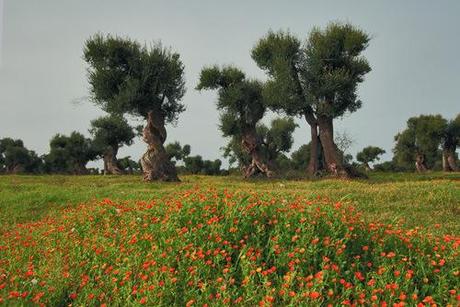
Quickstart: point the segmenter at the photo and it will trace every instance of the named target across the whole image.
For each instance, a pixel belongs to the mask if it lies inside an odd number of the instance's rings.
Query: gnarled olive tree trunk
[[[123,171],[119,168],[116,156],[118,152],[118,147],[114,146],[110,146],[104,153],[103,157],[104,165],[104,174],[110,174],[119,175],[123,173]]]
[[[76,175],[85,175],[89,173],[88,169],[86,167],[86,162],[78,161],[74,163],[73,174]]]
[[[458,171],[458,166],[457,168],[455,153],[455,149],[451,148],[445,148],[444,150],[443,148],[442,159],[443,170],[448,172],[453,171]]]
[[[310,176],[316,176],[318,171],[320,170],[319,158],[321,143],[318,132],[318,124],[316,118],[307,110],[304,114],[306,120],[310,127],[311,137],[311,143],[309,163],[307,169],[307,174]]]
[[[421,173],[427,171],[427,167],[425,161],[425,157],[423,153],[416,153],[416,157],[415,165],[417,172]]]
[[[147,151],[144,154],[141,159],[141,164],[145,181],[152,181],[156,180],[165,181],[179,181],[175,167],[171,161],[170,161],[163,145],[166,139],[165,119],[160,112],[149,111],[147,118],[147,123],[143,131],[143,140],[147,143],[148,147]]]
[[[264,162],[264,158],[260,150],[260,143],[261,143],[257,134],[255,128],[248,128],[243,132],[242,139],[242,148],[245,152],[251,156],[251,163],[247,166],[243,168],[243,174],[245,178],[251,177],[257,170],[264,174],[270,178],[273,173],[269,168],[268,163]]]
[[[343,177],[347,178],[352,176],[349,172],[344,166],[343,162],[337,151],[337,147],[334,142],[333,125],[333,119],[329,117],[323,116],[319,116],[318,119],[319,132],[321,143],[324,153],[327,171],[334,176]]]

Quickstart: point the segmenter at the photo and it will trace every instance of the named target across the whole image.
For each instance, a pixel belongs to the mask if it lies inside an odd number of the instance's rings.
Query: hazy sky
[[[57,133],[68,134],[75,129],[88,135],[89,121],[104,114],[86,99],[88,92],[85,62],[81,59],[84,40],[97,31],[131,37],[143,43],[161,40],[163,44],[179,52],[186,68],[187,92],[183,100],[188,109],[180,116],[177,127],[168,126],[168,142],[178,141],[192,145],[192,154],[199,154],[208,159],[221,158],[220,147],[226,143],[218,130],[218,113],[215,106],[216,93],[194,91],[199,71],[205,64],[236,64],[250,76],[263,79],[264,75],[250,58],[250,51],[256,41],[270,30],[289,30],[303,40],[314,25],[323,27],[330,21],[349,21],[371,34],[372,39],[365,55],[373,68],[360,88],[361,109],[336,121],[336,131],[348,133],[355,141],[350,153],[354,154],[364,146],[377,145],[391,153],[394,135],[403,128],[408,117],[426,113],[439,113],[450,119],[460,111],[458,92],[460,81],[460,1],[338,1],[216,1],[175,1],[55,0],[0,0],[0,15],[3,9],[0,41],[0,138],[6,136],[23,139],[27,147],[41,154],[48,152],[50,138]],[[302,120],[298,119],[299,126],[295,133],[295,149],[309,141],[309,130]],[[146,145],[137,139],[135,145],[121,150],[120,157],[129,155],[138,160]]]

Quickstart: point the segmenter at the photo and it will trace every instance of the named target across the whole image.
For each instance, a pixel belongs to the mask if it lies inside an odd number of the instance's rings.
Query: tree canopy
[[[386,152],[382,148],[373,146],[368,146],[362,149],[362,151],[358,152],[356,157],[357,161],[362,163],[366,168],[366,169],[370,169],[369,163],[372,163],[380,159],[380,155],[384,154]]]
[[[410,170],[416,168],[420,171],[434,167],[437,161],[441,161],[440,145],[447,126],[447,121],[440,115],[421,115],[417,117],[411,117],[407,122],[407,128],[395,136],[394,159],[396,166]]]
[[[186,157],[190,156],[191,149],[190,145],[187,144],[183,146],[178,142],[176,141],[177,142],[167,144],[165,148],[166,151],[168,156],[170,160],[174,159],[173,162],[175,163],[179,161],[184,161]]]
[[[150,48],[141,45],[132,39],[108,35],[97,34],[86,41],[84,51],[84,59],[89,64],[88,77],[91,88],[91,99],[109,113],[126,113],[146,118],[149,111],[161,112],[168,122],[176,120],[178,115],[185,110],[185,106],[180,102],[185,92],[184,68],[179,55],[164,47],[159,43],[152,44]]]
[[[131,145],[135,136],[135,133],[133,129],[121,115],[110,115],[106,116],[100,117],[91,122],[91,128],[89,130],[93,137],[93,144],[102,154],[104,162],[104,174],[119,174],[123,171],[118,164],[117,155],[119,148],[124,145]]]
[[[245,74],[240,70],[231,66],[227,66],[220,68],[217,66],[202,69],[199,83],[197,87],[198,90],[208,89],[209,90],[218,90],[218,95],[217,108],[221,111],[220,124],[220,129],[225,137],[233,136],[242,134],[244,130],[254,127],[264,115],[266,110],[262,96],[262,85],[259,81],[246,79]]]
[[[109,115],[107,116],[103,116],[91,121],[91,127],[89,131],[93,137],[94,145],[100,147],[104,150],[108,147],[117,148],[126,145],[128,146],[132,144],[135,136],[135,133],[133,129],[123,117],[118,115]]]
[[[0,172],[13,173],[20,173],[24,172],[29,173],[33,173],[40,172],[42,165],[42,161],[37,155],[34,151],[28,150],[24,145],[23,141],[19,139],[5,138],[0,139]]]
[[[54,173],[87,174],[86,164],[90,161],[95,160],[100,155],[100,151],[95,147],[91,139],[87,138],[80,133],[74,131],[69,136],[58,134],[53,137],[50,142],[50,152],[44,157],[45,167],[48,172]]]

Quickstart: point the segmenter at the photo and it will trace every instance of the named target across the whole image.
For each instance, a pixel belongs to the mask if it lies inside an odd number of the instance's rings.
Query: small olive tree
[[[90,132],[93,137],[93,144],[100,149],[104,163],[104,174],[120,174],[124,171],[118,166],[117,154],[120,147],[124,145],[131,145],[135,136],[133,129],[123,117],[118,115],[110,115],[108,116],[103,116],[91,121],[91,127]]]
[[[197,89],[218,90],[218,95],[217,108],[221,111],[220,122],[220,129],[225,137],[235,138],[245,153],[251,157],[250,164],[243,168],[243,173],[244,177],[249,177],[259,171],[270,177],[272,173],[261,151],[261,145],[262,141],[256,130],[257,123],[263,118],[266,110],[262,95],[262,84],[254,80],[248,80],[242,71],[234,67],[229,66],[221,68],[215,66],[202,69],[200,79]]]
[[[372,163],[381,158],[379,156],[385,153],[385,152],[386,151],[381,148],[373,146],[367,146],[369,147],[365,147],[362,151],[358,152],[356,158],[358,162],[361,162],[364,167],[367,171],[371,170],[369,163]]]

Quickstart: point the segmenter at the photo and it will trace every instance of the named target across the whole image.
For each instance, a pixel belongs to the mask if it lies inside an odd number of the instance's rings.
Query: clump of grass
[[[402,230],[392,225],[365,222],[360,213],[350,206],[319,197],[312,198],[286,193],[276,196],[245,191],[216,189],[191,189],[174,195],[147,201],[130,202],[106,200],[84,204],[37,221],[17,224],[15,228],[0,235],[0,300],[9,304],[33,303],[51,305],[73,304],[78,305],[176,305],[219,306],[224,304],[257,305],[286,305],[389,304],[410,305],[423,304],[456,305],[460,298],[457,292],[460,286],[459,238],[450,236],[422,236],[416,230]]]

